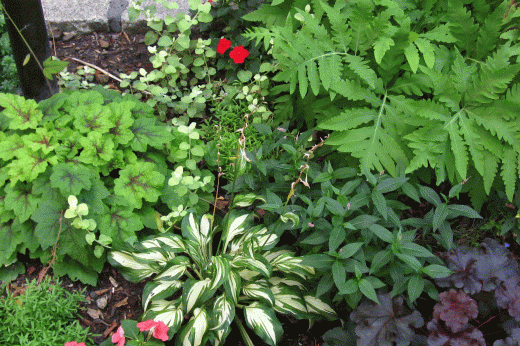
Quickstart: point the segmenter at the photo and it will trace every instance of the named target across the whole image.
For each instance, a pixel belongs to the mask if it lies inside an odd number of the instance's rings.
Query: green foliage
[[[271,23],[270,28],[255,28],[245,36],[269,47],[272,39],[272,55],[278,62],[278,72],[273,80],[282,84],[273,88],[273,94],[278,95],[276,117],[305,118],[308,123],[333,132],[326,143],[354,158],[363,166],[381,171],[385,168],[393,177],[398,175],[397,165],[406,166],[406,173],[412,173],[425,166],[434,169],[438,183],[447,180],[455,184],[470,178],[467,186],[474,206],[479,209],[492,189],[497,175],[501,176],[508,198],[512,200],[518,174],[519,133],[515,121],[519,109],[518,88],[518,18],[515,5],[508,1],[436,1],[422,2],[382,1],[339,1],[314,2],[304,9],[294,9],[290,14],[280,5],[265,5],[258,11],[246,17]],[[287,14],[287,20],[272,22],[269,18]]]
[[[89,330],[82,327],[77,319],[78,303],[84,301],[86,297],[81,293],[70,293],[61,287],[59,280],[52,281],[47,277],[38,285],[35,280],[27,283],[24,292],[20,295],[15,295],[8,291],[5,298],[0,298],[0,317],[2,321],[0,328],[0,344],[18,346],[36,346],[63,345],[67,342],[74,340],[78,342],[86,342]]]
[[[29,252],[45,261],[50,259],[49,248],[57,243],[53,267],[56,275],[66,275],[94,285],[106,259],[101,246],[135,241],[143,228],[159,229],[159,214],[182,203],[183,207],[206,211],[209,202],[179,193],[180,188],[189,186],[180,180],[173,189],[166,178],[175,166],[185,166],[206,183],[201,192],[212,192],[212,174],[198,170],[196,165],[205,153],[198,140],[184,146],[178,143],[190,142],[185,138],[199,136],[194,127],[188,135],[181,125],[168,126],[155,120],[152,108],[130,96],[121,96],[116,92],[100,88],[95,91],[61,93],[39,104],[18,96],[1,94],[0,103],[5,109],[0,115],[0,139],[2,144],[0,152],[0,232],[5,240],[0,247],[0,265],[7,265],[16,260],[17,252]],[[84,216],[86,211],[93,223],[86,224],[81,220],[72,221],[77,216]],[[91,245],[96,237],[100,244],[94,249]],[[79,212],[78,200],[85,206]],[[70,195],[76,197],[66,205]]]
[[[14,93],[19,86],[16,65],[14,59],[12,55],[12,50],[7,30],[5,18],[2,11],[0,14],[0,82],[0,92],[10,93]]]
[[[252,215],[232,210],[219,223],[206,215],[201,218],[190,213],[182,219],[181,235],[169,232],[148,238],[142,242],[134,244],[134,248],[110,251],[108,261],[121,271],[125,278],[136,283],[156,274],[145,286],[142,301],[145,312],[143,320],[151,319],[163,321],[170,329],[168,333],[171,340],[175,335],[177,345],[205,345],[208,340],[217,345],[222,344],[229,333],[233,322],[237,323],[245,339],[249,340],[236,309],[242,309],[245,323],[269,345],[277,345],[284,330],[275,313],[290,314],[298,318],[310,318],[317,315],[334,317],[335,313],[329,306],[313,296],[307,295],[304,281],[315,273],[312,268],[302,264],[302,259],[289,250],[273,250],[279,238],[262,225],[252,225]]]
[[[378,289],[386,287],[395,295],[406,292],[410,303],[414,302],[423,291],[435,297],[436,291],[430,279],[449,275],[450,271],[426,248],[416,243],[416,238],[430,233],[446,249],[453,248],[453,232],[448,221],[462,215],[469,218],[481,218],[474,210],[466,206],[448,203],[462,186],[456,186],[442,199],[432,188],[410,183],[404,175],[393,177],[382,174],[374,176],[369,172],[360,175],[357,169],[344,167],[334,170],[330,163],[316,164],[311,159],[320,144],[305,150],[312,131],[300,134],[297,139],[279,129],[273,132],[267,127],[262,127],[267,139],[258,150],[246,153],[252,167],[234,182],[223,188],[237,194],[233,201],[236,206],[252,206],[260,211],[264,221],[275,234],[289,236],[289,243],[298,245],[306,255],[305,264],[315,267],[322,275],[316,290],[317,297],[333,294],[333,301],[345,301],[354,308],[363,295],[375,301]],[[423,219],[403,218],[401,213],[411,207],[401,202],[399,197],[404,195],[417,203],[429,202],[432,206]]]

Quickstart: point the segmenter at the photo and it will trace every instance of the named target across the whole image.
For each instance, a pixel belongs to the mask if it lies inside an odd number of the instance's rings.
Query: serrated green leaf
[[[409,300],[411,303],[415,302],[417,298],[421,295],[424,289],[425,281],[422,277],[418,276],[413,276],[409,279],[407,288]]]
[[[29,219],[38,207],[38,204],[43,198],[31,192],[31,188],[28,184],[22,183],[18,183],[15,185],[7,185],[5,188],[5,193],[3,201],[5,210],[11,210],[16,213],[18,221],[22,223]],[[0,211],[2,210],[1,203],[0,205]]]
[[[374,48],[374,55],[375,59],[378,64],[381,64],[383,58],[385,54],[391,47],[395,45],[395,43],[393,39],[389,37],[385,36],[380,36],[375,43]]]
[[[388,217],[388,213],[386,201],[382,193],[380,192],[376,189],[375,188],[372,192],[372,200],[376,208],[386,221]]]
[[[373,224],[368,227],[371,232],[372,232],[378,237],[382,240],[388,243],[393,243],[394,241],[394,235],[388,230],[382,226],[377,224]]]
[[[137,208],[141,208],[143,199],[150,202],[156,202],[160,194],[160,189],[162,188],[165,177],[155,170],[155,164],[148,162],[139,162],[141,163],[131,164],[119,171],[119,178],[114,180],[114,192],[118,195],[123,197],[133,206]]]
[[[79,195],[82,190],[90,190],[92,186],[92,181],[94,176],[91,170],[84,166],[72,163],[61,163],[54,166],[50,178],[51,186],[55,188],[59,188],[61,192],[64,196],[75,195],[75,196]]]
[[[364,295],[371,300],[379,304],[378,298],[374,288],[371,282],[363,278],[358,282],[359,289],[363,295]]]
[[[404,53],[406,58],[413,73],[416,73],[419,66],[419,55],[418,51],[416,47],[413,43],[411,43],[404,49]]]
[[[341,227],[337,226],[339,227],[334,227],[331,232],[329,238],[329,251],[336,251],[336,250],[341,244],[345,240],[346,234],[345,230]]]
[[[452,274],[453,273],[451,270],[444,266],[433,264],[425,267],[420,270],[425,273],[427,275],[433,278],[444,278]]]
[[[417,38],[414,42],[415,44],[421,52],[428,68],[433,69],[433,68],[435,61],[434,47],[428,40],[421,38]]]
[[[354,243],[350,243],[341,248],[338,253],[339,253],[340,258],[345,259],[352,257],[352,256],[358,252],[361,247],[366,243],[362,242],[356,242]]]
[[[433,229],[435,232],[446,219],[449,213],[449,209],[447,205],[445,204],[439,204],[435,210],[432,223]]]
[[[131,132],[133,133],[134,137],[130,142],[133,150],[142,152],[146,152],[148,145],[158,149],[161,149],[165,144],[174,140],[172,133],[167,130],[166,126],[162,126],[156,125],[156,119],[141,116],[134,121],[134,122],[130,127]]]

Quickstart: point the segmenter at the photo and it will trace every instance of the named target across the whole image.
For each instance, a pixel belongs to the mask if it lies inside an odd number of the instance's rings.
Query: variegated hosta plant
[[[138,282],[156,274],[155,278],[147,283],[144,289],[142,301],[145,312],[143,318],[163,321],[170,328],[169,339],[176,335],[176,345],[205,345],[208,341],[215,345],[221,345],[230,331],[232,322],[237,325],[246,343],[253,345],[240,318],[243,316],[246,324],[268,344],[274,345],[279,342],[283,332],[282,326],[275,313],[291,314],[297,318],[310,318],[318,316],[334,318],[336,314],[328,305],[305,292],[304,281],[314,274],[313,268],[302,264],[302,259],[287,250],[273,250],[279,238],[260,225],[251,226],[252,215],[231,210],[217,227],[207,215],[200,217],[190,214],[184,217],[181,227],[182,235],[167,232],[147,239],[134,245],[133,250],[110,251],[108,259],[113,266],[119,268],[127,280]],[[237,309],[241,309],[244,313],[237,313]]]

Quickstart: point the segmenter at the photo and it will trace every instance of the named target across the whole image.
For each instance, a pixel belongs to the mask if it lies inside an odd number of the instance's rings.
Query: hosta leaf
[[[222,294],[216,298],[213,307],[213,314],[212,319],[211,330],[224,330],[229,328],[235,316],[235,305],[232,299],[226,294]],[[224,340],[218,339],[222,342]]]
[[[195,242],[201,246],[205,246],[209,241],[211,234],[211,224],[209,219],[207,215],[203,215],[200,219],[195,217],[191,212],[188,217],[183,218],[182,224],[181,228],[183,237],[191,240]]]
[[[270,306],[274,306],[275,301],[274,296],[269,286],[265,280],[258,280],[243,286],[242,291],[245,296],[252,298],[256,300],[267,302]]]
[[[189,264],[189,260],[185,257],[179,256],[174,259],[170,261],[165,265],[163,270],[153,279],[155,280],[164,279],[173,280],[178,280],[184,275]]]
[[[283,333],[282,325],[276,317],[273,308],[258,302],[253,302],[252,304],[244,307],[244,315],[248,326],[268,344],[274,346],[279,342]]]
[[[211,290],[215,290],[221,286],[229,277],[230,267],[229,260],[223,256],[219,255],[220,256],[213,256],[211,260],[210,269],[212,280],[210,287]]]
[[[224,239],[224,250],[226,250],[229,243],[236,235],[242,234],[245,230],[246,221],[249,215],[250,214],[246,214],[240,215],[237,211],[233,210],[225,216],[227,217],[224,221],[224,229],[222,233],[222,239]]]
[[[77,196],[83,190],[90,190],[92,186],[92,181],[94,177],[92,171],[85,166],[71,163],[61,163],[53,167],[50,179],[52,187],[59,188],[64,196],[74,195]]]
[[[308,278],[308,276],[315,274],[314,268],[303,264],[302,265],[303,259],[302,257],[294,257],[289,253],[285,252],[277,256],[268,262],[273,266],[273,270],[278,270],[283,272],[287,274],[294,274],[298,275],[304,279]]]
[[[234,257],[230,265],[235,268],[245,268],[255,272],[261,273],[264,277],[269,278],[272,273],[272,268],[266,260],[258,256],[255,258],[251,258],[244,256],[241,255]]]
[[[156,118],[139,116],[129,128],[135,137],[130,141],[132,149],[136,151],[145,152],[148,145],[158,149],[162,148],[164,144],[173,141],[173,136],[164,125],[160,126],[156,124]]]
[[[138,260],[132,256],[132,254],[126,251],[109,251],[107,258],[110,264],[118,269],[122,274],[124,278],[134,283],[139,282],[157,272],[157,268],[154,268],[151,264],[141,260]]]
[[[141,208],[143,199],[150,202],[156,202],[160,194],[160,189],[162,188],[165,177],[155,170],[155,164],[148,162],[139,162],[141,163],[131,164],[119,171],[119,178],[114,180],[114,191],[117,195],[122,196],[133,206],[137,208]]]
[[[156,277],[154,280],[147,283],[144,288],[142,295],[142,301],[143,309],[146,310],[151,300],[162,299],[168,298],[178,291],[183,285],[183,281],[177,280],[168,280],[164,279],[159,281]]]
[[[272,288],[272,293],[274,294],[275,304],[274,308],[276,312],[284,314],[291,314],[298,318],[303,319],[308,317],[308,313],[305,302],[301,296],[298,291],[293,288],[283,285],[277,285]]]
[[[211,279],[199,280],[188,279],[184,285],[182,296],[182,300],[184,308],[184,312],[187,314],[195,307],[200,303],[202,303],[201,299],[206,293],[210,291]]]
[[[142,245],[147,248],[152,247],[156,247],[164,249],[166,251],[174,253],[182,252],[186,251],[186,247],[181,237],[178,235],[170,233],[164,233],[164,234],[154,237],[151,239],[141,242]]]
[[[151,302],[149,310],[145,312],[143,316],[143,320],[148,319],[153,319],[157,321],[161,321],[167,325],[170,329],[170,332],[174,333],[178,330],[182,323],[184,318],[183,309],[181,299],[178,299],[173,301],[161,300],[155,300]]]
[[[196,308],[194,312],[192,317],[188,323],[182,330],[178,336],[177,335],[176,345],[181,346],[198,346],[205,345],[205,342],[208,337],[209,317],[207,311],[204,309]]]
[[[224,283],[225,290],[227,295],[232,298],[234,303],[238,303],[238,298],[240,294],[242,286],[242,280],[239,274],[234,271],[231,271],[229,276],[228,278]]]
[[[304,298],[307,308],[308,312],[327,317],[327,318],[336,320],[337,316],[334,310],[327,304],[318,298],[314,297],[315,296],[305,295]]]

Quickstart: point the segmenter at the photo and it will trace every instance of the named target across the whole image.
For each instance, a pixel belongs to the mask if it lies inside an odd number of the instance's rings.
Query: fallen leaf
[[[107,327],[105,331],[104,331],[102,335],[103,339],[106,339],[109,335],[117,326],[118,325],[116,321],[114,320],[113,320],[110,326]]]
[[[113,286],[117,288],[119,285],[117,281],[111,276],[109,276],[109,280]]]
[[[127,297],[122,300],[118,302],[113,305],[114,308],[119,308],[117,307],[123,306],[128,304],[128,297]]]
[[[36,270],[34,266],[32,266],[27,269],[27,274],[30,275]]]
[[[107,289],[103,289],[96,291],[95,292],[97,296],[100,296],[109,291],[110,291],[111,288],[105,288]]]

